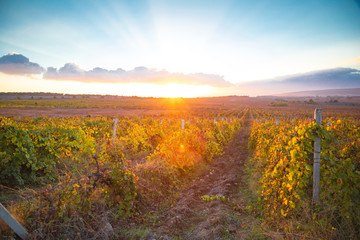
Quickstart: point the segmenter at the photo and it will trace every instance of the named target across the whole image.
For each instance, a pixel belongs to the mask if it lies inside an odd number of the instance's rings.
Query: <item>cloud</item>
[[[227,81],[226,81],[223,76],[213,74],[197,73],[192,74],[174,73],[170,73],[165,70],[150,69],[145,67],[137,67],[132,70],[126,71],[120,68],[113,70],[109,70],[98,67],[88,71],[81,68],[76,64],[72,63],[67,63],[62,67],[58,69],[53,67],[48,67],[46,71],[37,63],[30,62],[28,58],[18,53],[10,53],[0,58],[0,72],[7,74],[18,75],[28,75],[43,74],[43,79],[65,81],[69,81],[111,83],[139,83],[162,84],[169,84],[174,83],[178,84],[203,85],[208,85],[216,87],[230,87],[234,85]]]
[[[22,55],[17,53],[10,53],[6,55],[5,55],[0,58],[0,72],[7,74],[16,75],[25,75],[40,74],[44,72],[44,70],[39,64],[35,63],[29,61],[29,59]]]
[[[288,92],[311,91],[315,90],[334,89],[360,88],[360,72],[358,69],[348,68],[334,68],[332,69],[328,69],[297,74],[278,77],[272,79],[257,81],[245,82],[237,84],[238,87],[252,93],[249,95],[260,95],[279,94]]]
[[[223,76],[211,74],[198,73],[192,74],[174,73],[170,73],[164,70],[151,69],[144,67],[137,67],[130,71],[126,71],[120,68],[113,70],[109,70],[97,67],[89,71],[84,70],[74,63],[67,63],[59,69],[51,67],[48,68],[44,75],[44,79],[55,80],[90,82],[115,83],[141,83],[164,84],[174,83],[179,84],[204,85],[209,85],[219,87],[229,87],[233,85],[225,80],[224,80]]]

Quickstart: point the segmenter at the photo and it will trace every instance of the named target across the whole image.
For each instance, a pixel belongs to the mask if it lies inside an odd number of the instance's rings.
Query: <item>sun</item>
[[[158,97],[171,97],[169,98],[183,97],[187,98],[194,97],[198,97],[205,96],[213,92],[213,88],[211,86],[203,85],[196,85],[198,86],[193,85],[173,84],[167,84],[165,85],[157,85],[152,87],[152,91],[151,95]]]
[[[105,84],[97,85],[97,90],[103,94],[108,94],[128,96],[151,97],[157,97],[176,98],[181,97],[188,98],[208,96],[212,94],[215,90],[214,87],[207,85],[197,85],[175,84],[165,84],[161,85],[157,84],[139,83],[130,83],[128,84]]]
[[[208,96],[216,90],[213,87],[208,85],[197,85],[175,84],[174,83],[161,85],[157,84],[133,83],[128,84],[102,84],[97,86],[97,90],[105,94],[111,94],[129,96],[152,97],[157,97],[176,98],[181,97],[188,98]]]

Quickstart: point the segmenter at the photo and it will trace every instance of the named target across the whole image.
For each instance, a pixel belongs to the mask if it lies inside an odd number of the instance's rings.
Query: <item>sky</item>
[[[145,0],[141,1],[71,0],[54,1],[42,0],[0,0],[0,92],[44,92],[108,94],[164,97],[192,97],[236,94],[241,95],[249,95],[236,86],[240,83],[274,78],[280,76],[339,67],[360,68],[360,0],[253,0],[185,1]]]

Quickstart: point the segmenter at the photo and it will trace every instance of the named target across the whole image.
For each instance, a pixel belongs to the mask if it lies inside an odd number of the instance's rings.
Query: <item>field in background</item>
[[[325,114],[336,112],[338,113],[345,112],[358,113],[360,108],[360,97],[346,97],[342,96],[334,97],[257,97],[235,96],[204,98],[150,98],[92,95],[69,95],[45,93],[0,93],[0,116],[27,116],[32,117],[43,116],[52,117],[75,116],[112,116],[123,115],[160,114],[181,112],[194,113],[198,111],[236,111],[244,107],[277,108],[277,107],[290,112],[296,109],[300,108],[304,110],[308,109],[309,115],[315,107],[326,109]]]

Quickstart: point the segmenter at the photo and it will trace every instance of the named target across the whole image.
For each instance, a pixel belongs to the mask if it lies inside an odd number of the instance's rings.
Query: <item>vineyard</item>
[[[344,238],[357,239],[360,232],[360,114],[350,109],[340,112],[331,108],[323,110],[324,116],[320,126],[313,119],[313,108],[303,108],[295,113],[293,108],[270,107],[244,107],[233,109],[185,111],[148,115],[115,116],[23,117],[0,117],[0,201],[27,230],[31,239],[206,239],[210,238],[233,239],[262,239],[266,238],[301,239],[337,239]],[[312,199],[314,140],[317,136],[321,139],[320,201],[315,203]],[[10,240],[14,234],[4,223],[0,221],[0,236]],[[214,213],[208,209],[217,209]]]
[[[359,210],[360,202],[360,157],[359,153],[360,147],[360,121],[349,118],[338,118],[334,119],[330,117],[324,119],[320,126],[314,120],[310,121],[305,118],[292,118],[288,116],[264,111],[254,111],[255,120],[252,127],[250,141],[250,147],[254,153],[253,157],[248,164],[252,166],[252,175],[258,184],[258,190],[259,200],[256,207],[262,210],[268,220],[273,221],[300,216],[305,221],[312,224],[311,228],[318,228],[322,231],[319,237],[332,238],[342,238],[346,236],[356,239],[360,233],[360,214]],[[321,137],[321,179],[320,184],[321,188],[320,203],[314,206],[312,201],[313,160],[314,148],[313,143],[316,137]],[[288,230],[292,231],[304,228],[303,223],[299,222]]]

